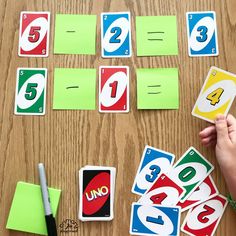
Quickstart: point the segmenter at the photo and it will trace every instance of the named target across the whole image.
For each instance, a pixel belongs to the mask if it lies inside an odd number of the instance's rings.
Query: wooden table
[[[47,169],[49,185],[63,190],[57,219],[58,225],[67,218],[77,221],[79,226],[78,233],[61,233],[61,235],[106,236],[121,236],[129,235],[130,211],[132,203],[139,198],[130,192],[143,149],[146,144],[174,153],[178,159],[191,144],[198,149],[216,167],[212,175],[221,193],[226,194],[227,190],[213,151],[205,148],[199,142],[198,133],[207,123],[191,116],[191,111],[210,66],[214,65],[230,71],[236,74],[236,20],[235,16],[236,4],[235,0],[197,0],[101,0],[46,0],[24,0],[18,1],[0,0],[0,69],[1,73],[0,96],[0,236],[29,234],[5,230],[5,226],[16,185],[19,180],[39,184],[37,164],[42,161]],[[99,65],[126,65],[130,67],[131,75],[130,83],[131,87],[130,95],[131,111],[127,114],[101,114],[97,111],[52,111],[53,79],[54,68],[64,67],[73,68],[98,68]],[[79,169],[86,164],[93,165],[99,165],[116,166],[117,172],[115,203],[115,219],[111,222],[80,223],[77,218],[78,208],[78,181],[77,174]],[[138,111],[136,104],[136,68],[156,68],[159,67],[179,67],[180,103],[180,110],[172,110]],[[55,13],[78,14],[97,14],[97,56],[71,55],[53,55],[54,27]],[[178,27],[179,56],[148,57],[136,57],[135,23],[135,17],[141,15],[177,15]],[[47,108],[45,116],[14,116],[13,111],[15,94],[16,72],[17,67],[46,67],[49,71],[47,93]],[[132,42],[134,55],[127,59],[102,59],[100,52],[100,12],[130,11],[132,16]],[[22,10],[37,11],[50,11],[52,15],[51,20],[50,53],[48,58],[19,58],[17,54],[18,46],[19,22],[19,15]],[[219,49],[220,53],[219,57],[193,58],[188,57],[185,16],[186,11],[205,11],[214,9],[217,14]],[[236,214],[228,207],[216,232],[216,236],[232,236],[236,231]]]

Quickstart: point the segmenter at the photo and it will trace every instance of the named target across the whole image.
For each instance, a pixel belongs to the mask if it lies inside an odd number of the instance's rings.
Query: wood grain
[[[230,71],[236,73],[236,20],[235,16],[236,4],[234,0],[207,0],[203,1],[189,0],[101,0],[97,1],[89,0],[26,0],[16,1],[0,0],[0,69],[1,73],[0,94],[0,205],[0,235],[6,236],[29,235],[23,233],[5,230],[5,227],[16,184],[20,180],[38,184],[37,163],[44,162],[47,169],[48,181],[51,186],[63,189],[57,220],[58,224],[67,219],[72,219],[77,221],[79,225],[78,233],[61,233],[61,235],[77,235],[88,236],[92,235],[109,236],[129,235],[129,226],[131,202],[138,200],[137,196],[131,193],[131,188],[144,146],[148,144],[176,154],[177,160],[189,146],[193,145],[215,165],[213,177],[221,193],[226,194],[227,190],[213,151],[205,148],[199,143],[198,132],[208,124],[191,116],[191,111],[210,66],[214,65]],[[101,114],[97,111],[52,111],[53,75],[54,67],[83,68],[98,68],[99,65],[129,65],[131,73],[131,86],[130,97],[131,110],[129,114]],[[115,210],[115,219],[111,222],[80,223],[77,218],[78,206],[78,186],[77,173],[80,168],[86,164],[116,166],[117,172]],[[179,67],[180,103],[180,109],[176,111],[169,110],[157,111],[138,111],[136,107],[136,68],[155,68],[159,67]],[[97,56],[71,55],[53,55],[54,19],[56,13],[79,14],[97,14]],[[136,57],[136,46],[134,22],[137,15],[177,15],[178,27],[179,55],[162,57]],[[16,68],[19,67],[46,67],[49,71],[47,94],[47,110],[45,117],[26,117],[13,115]],[[107,11],[130,11],[132,15],[132,40],[134,56],[127,59],[102,59],[100,52],[100,13]],[[51,21],[50,54],[48,58],[21,58],[17,57],[19,25],[19,15],[22,10],[41,11],[50,11],[52,15]],[[216,57],[196,58],[189,58],[187,54],[187,44],[185,15],[186,11],[203,11],[206,10],[215,10],[217,15],[218,33],[220,56]],[[236,231],[236,215],[229,206],[216,232],[216,236],[229,236]]]

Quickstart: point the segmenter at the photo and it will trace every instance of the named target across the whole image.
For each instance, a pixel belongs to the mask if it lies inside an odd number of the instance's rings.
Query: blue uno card
[[[117,57],[131,57],[131,34],[130,13],[128,12],[118,12],[116,13],[101,13],[101,37],[102,53],[102,57],[106,58]]]
[[[180,217],[180,207],[167,207],[159,205],[144,205],[137,203],[133,203],[132,205],[130,225],[130,235],[159,235],[161,236],[166,235],[177,236],[179,235]]]
[[[187,12],[186,15],[187,24],[188,40],[188,46],[189,56],[195,57],[204,56],[215,56],[219,55],[218,46],[217,32],[216,19],[216,15],[214,11],[210,11],[206,12]]]
[[[167,173],[170,169],[172,165],[175,158],[173,154],[151,147],[147,145],[144,150],[140,164],[138,169],[132,189],[132,192],[141,195],[145,193],[147,189],[149,189],[157,178],[163,173]]]

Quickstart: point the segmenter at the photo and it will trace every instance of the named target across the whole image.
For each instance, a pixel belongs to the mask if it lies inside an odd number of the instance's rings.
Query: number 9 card
[[[20,21],[19,44],[19,46],[18,55],[24,57],[48,57],[49,39],[50,16],[50,12],[21,12]]]
[[[211,67],[207,77],[203,86],[201,90],[200,94],[192,111],[192,115],[210,122],[213,124],[217,114],[222,114],[227,115],[228,112],[235,97],[236,91],[236,75],[225,71],[215,67]]]

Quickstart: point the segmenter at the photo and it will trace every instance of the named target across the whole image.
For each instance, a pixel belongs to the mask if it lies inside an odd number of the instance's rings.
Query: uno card
[[[219,194],[218,190],[211,176],[208,176],[194,191],[189,197],[189,198],[182,203],[180,201],[177,205],[181,207],[181,212],[182,212],[194,207],[194,206],[198,205],[203,202]]]
[[[172,180],[166,175],[163,172],[160,177],[156,179],[155,183],[152,185],[150,189],[146,191],[144,195],[142,196],[138,202],[142,204],[158,204],[166,206],[175,206],[181,198],[185,192],[185,189],[179,186]]]
[[[102,168],[96,169],[94,166],[94,169],[90,168],[87,169],[83,168],[79,171],[80,186],[79,219],[83,221],[108,221],[113,219],[112,200],[111,192],[112,194],[112,187],[111,172],[110,168]]]
[[[228,112],[235,97],[236,91],[236,75],[225,71],[215,67],[211,67],[204,84],[199,95],[195,105],[192,111],[192,115],[207,121],[214,123],[215,117],[216,119],[217,114],[222,114],[227,115]]]
[[[118,12],[116,13],[102,13],[101,16],[101,33],[102,57],[106,58],[117,57],[131,57],[131,32],[130,13],[128,12]]]
[[[47,69],[43,68],[18,68],[17,70],[15,103],[15,114],[22,115],[44,115],[46,106],[46,89],[47,73]]]
[[[222,195],[218,195],[206,201],[190,210],[187,215],[181,228],[181,232],[182,231],[187,234],[193,236],[213,236],[215,232],[223,214],[228,202],[226,198]]]
[[[172,166],[175,157],[173,154],[154,148],[150,146],[146,145],[144,150],[143,153],[142,157],[136,176],[132,189],[132,192],[137,194],[139,195],[143,195],[153,184],[158,177],[160,175],[163,173],[167,173],[170,169]]]
[[[186,151],[186,152],[174,166],[172,170],[169,174],[169,177],[175,180],[175,181],[178,185],[183,187],[186,191],[183,197],[181,198],[180,202],[184,202],[192,193],[204,180],[213,170],[214,169],[213,165],[204,158],[195,148],[191,147]]]
[[[211,11],[207,12],[187,12],[186,15],[187,24],[188,40],[188,46],[189,56],[195,57],[198,56],[216,56],[219,54],[218,49],[217,29],[216,22],[216,15],[214,11]]]
[[[124,112],[129,112],[129,67],[125,66],[101,66],[99,69],[99,111],[102,112],[117,112],[115,113]]]
[[[133,235],[161,235],[159,236],[168,235],[177,236],[179,235],[180,217],[180,211],[179,207],[167,207],[159,205],[144,205],[137,203],[133,203],[132,205],[130,225],[130,234]]]
[[[48,56],[49,44],[49,39],[50,17],[50,12],[21,12],[20,19],[19,45],[18,55],[24,57],[46,57]]]

